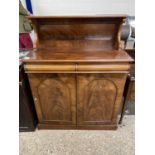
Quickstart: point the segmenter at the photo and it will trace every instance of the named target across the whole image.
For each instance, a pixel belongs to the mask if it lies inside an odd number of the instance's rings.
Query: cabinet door
[[[121,101],[125,82],[126,78],[126,75],[122,74],[114,74],[98,73],[100,74],[93,73],[88,74],[78,74],[77,79],[77,97],[78,95],[77,106],[78,110],[77,111],[77,123],[79,126],[88,125],[111,125],[116,124],[117,115]]]
[[[73,74],[61,74],[53,73],[31,74],[30,72],[29,77],[30,83],[37,112],[40,124],[59,125],[72,125],[76,124],[76,111],[75,106],[76,108],[75,102],[76,104],[75,97],[76,97],[75,92],[75,75]]]

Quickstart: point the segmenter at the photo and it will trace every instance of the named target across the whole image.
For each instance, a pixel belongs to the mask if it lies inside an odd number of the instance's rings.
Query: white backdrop
[[[121,14],[134,15],[134,10],[135,0],[31,0],[33,9],[33,14],[36,15],[89,15],[116,14]],[[24,0],[22,0],[23,3]]]

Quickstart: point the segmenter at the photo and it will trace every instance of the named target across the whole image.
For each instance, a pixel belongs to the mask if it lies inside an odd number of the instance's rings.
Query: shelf
[[[100,49],[95,50],[95,49],[92,51],[85,49],[72,49],[61,47],[61,49],[56,48],[46,49],[45,48],[32,50],[26,58],[27,59],[23,59],[24,62],[46,62],[44,61],[51,62],[132,62],[133,60],[126,52],[122,50],[118,51],[118,50],[107,51]]]

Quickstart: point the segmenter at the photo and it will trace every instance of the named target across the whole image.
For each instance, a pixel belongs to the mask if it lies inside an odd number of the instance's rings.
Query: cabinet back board
[[[74,41],[83,41],[84,46],[85,46],[89,47],[92,43],[88,41],[93,41],[94,43],[98,43],[98,42],[102,43],[103,47],[107,50],[115,49],[119,49],[120,31],[121,25],[125,18],[125,16],[116,16],[118,17],[109,16],[99,17],[101,16],[87,17],[39,17],[31,16],[33,17],[29,17],[32,21],[35,33],[36,38],[34,47],[36,48],[41,47],[53,47],[58,48],[62,45],[76,48],[75,45]],[[76,47],[80,46],[81,45],[76,43]]]

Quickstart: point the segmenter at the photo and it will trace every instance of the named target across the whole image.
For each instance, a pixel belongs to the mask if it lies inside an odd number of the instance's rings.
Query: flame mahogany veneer
[[[120,32],[121,26],[126,17],[124,16],[80,16],[68,17],[48,16],[44,17],[32,16],[30,18],[33,24],[35,35],[34,51],[33,49],[24,61],[24,66],[25,70],[28,75],[31,88],[39,121],[38,128],[41,129],[117,129],[117,119],[118,111],[120,106],[126,78],[130,68],[130,64],[133,60],[127,53],[120,48]]]

